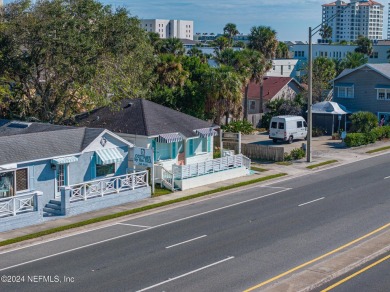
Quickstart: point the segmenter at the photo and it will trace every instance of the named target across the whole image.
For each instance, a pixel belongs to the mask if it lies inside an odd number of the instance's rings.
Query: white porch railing
[[[228,156],[199,163],[186,165],[175,165],[172,167],[174,176],[174,178],[180,180],[216,172],[223,171],[235,168],[243,167],[250,168],[250,159],[240,153],[239,155]]]
[[[174,174],[163,167],[161,169],[162,173],[161,175],[162,179],[161,180],[161,184],[168,188],[172,191],[174,191]]]
[[[120,176],[112,177],[99,180],[90,181],[79,184],[72,185],[68,187],[70,190],[70,202],[85,200],[95,197],[103,196],[127,190],[133,190],[137,188],[146,187],[148,186],[148,171],[142,171],[140,172],[132,173]]]
[[[9,216],[16,216],[17,214],[34,211],[34,197],[37,193],[29,193],[27,194],[19,195],[0,199],[0,217]]]

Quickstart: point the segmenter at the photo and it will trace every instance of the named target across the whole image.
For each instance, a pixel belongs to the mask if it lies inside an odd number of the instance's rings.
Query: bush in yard
[[[378,120],[376,115],[370,112],[357,112],[353,114],[352,114],[350,118],[352,123],[351,128],[351,132],[356,133],[367,133],[378,125]]]
[[[385,138],[385,131],[384,127],[375,127],[377,128],[373,128],[369,133],[372,133],[374,136],[375,134],[376,140],[380,140],[384,138]]]
[[[354,147],[367,144],[366,143],[366,138],[365,134],[361,133],[349,133],[345,139],[345,142],[348,147]]]
[[[378,139],[379,138],[378,135],[379,133],[376,131],[372,131],[371,129],[371,131],[365,134],[366,143],[364,144],[375,143]]]
[[[253,134],[251,133],[255,130],[254,129],[253,125],[249,122],[245,120],[244,121],[240,120],[236,120],[238,121],[233,121],[226,125],[222,125],[221,128],[226,132],[231,132],[235,133],[240,132],[243,134]]]
[[[382,134],[384,134],[384,138],[390,138],[390,126],[383,126],[381,127],[384,133]]]
[[[305,158],[305,151],[301,148],[298,148],[291,150],[290,154],[294,160],[298,160],[303,158],[304,156]]]
[[[285,152],[284,155],[284,161],[289,161],[303,159],[301,158],[305,157],[305,152],[304,150],[300,148],[292,149],[290,153]]]

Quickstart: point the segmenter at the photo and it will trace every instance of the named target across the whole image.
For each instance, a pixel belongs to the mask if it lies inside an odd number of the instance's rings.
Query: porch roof
[[[169,133],[167,134],[160,134],[157,138],[157,142],[162,143],[168,143],[179,142],[183,140],[183,138],[180,134],[176,133]]]
[[[74,156],[67,156],[69,157],[64,157],[56,158],[51,160],[51,163],[56,165],[69,164],[67,163],[77,162],[78,160],[78,158]]]
[[[94,153],[96,153],[96,163],[101,165],[105,165],[115,163],[120,162],[124,160],[124,158],[117,148],[110,148],[106,149],[98,150]]]
[[[200,129],[197,129],[193,131],[198,134],[201,138],[204,138],[212,136],[216,136],[218,135],[217,131],[216,131],[212,128],[204,128]]]

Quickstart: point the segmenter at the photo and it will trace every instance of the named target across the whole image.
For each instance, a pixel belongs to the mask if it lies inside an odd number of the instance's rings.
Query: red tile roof
[[[289,83],[292,81],[295,82],[292,77],[266,77],[264,78],[263,89],[263,100],[265,101],[269,101]],[[260,84],[256,84],[255,82],[251,82],[249,85],[248,96],[249,99],[259,99],[260,97]]]

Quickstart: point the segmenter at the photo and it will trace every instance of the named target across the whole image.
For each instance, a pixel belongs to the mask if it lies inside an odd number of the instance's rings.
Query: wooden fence
[[[266,160],[271,161],[284,161],[284,147],[278,147],[261,145],[251,144],[241,144],[241,150],[242,154],[252,159]],[[224,142],[223,145],[224,149],[228,149],[238,151],[238,143],[232,142]]]

